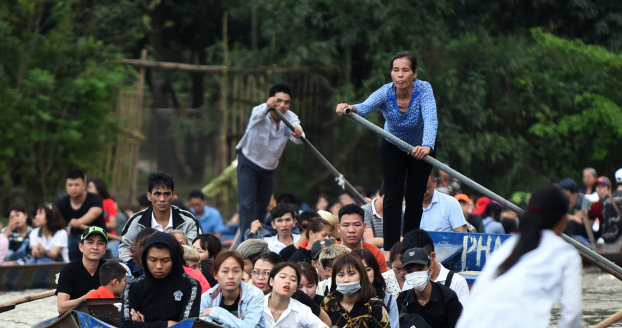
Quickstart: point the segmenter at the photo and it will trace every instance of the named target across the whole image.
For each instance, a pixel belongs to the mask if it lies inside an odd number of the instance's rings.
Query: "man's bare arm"
[[[466,225],[462,225],[464,226],[461,226],[457,228],[454,229],[455,232],[465,232],[466,234],[467,230]]]
[[[65,293],[58,293],[57,298],[57,309],[60,315],[61,315],[67,312],[84,299],[86,295],[80,298],[76,299],[70,300],[70,295]]]

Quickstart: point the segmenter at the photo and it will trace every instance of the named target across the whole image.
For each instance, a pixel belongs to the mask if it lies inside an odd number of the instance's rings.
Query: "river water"
[[[588,327],[595,325],[618,311],[622,310],[622,282],[612,278],[610,275],[604,273],[596,267],[591,266],[584,268],[582,276],[583,302],[584,306],[583,317]],[[5,328],[29,328],[36,323],[46,319],[57,315],[56,306],[56,297],[52,296],[45,299],[35,301],[17,306],[14,310],[3,313],[0,313],[0,327]],[[0,303],[20,297],[46,291],[44,290],[26,290],[28,291],[0,293]],[[559,310],[553,308],[550,327],[557,327],[556,323],[559,316]],[[619,322],[610,327],[622,327],[622,322]]]

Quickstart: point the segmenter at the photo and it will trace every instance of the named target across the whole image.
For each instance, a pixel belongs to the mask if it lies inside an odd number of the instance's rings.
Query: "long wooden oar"
[[[303,136],[301,136],[300,139],[316,158],[335,175],[336,179],[342,188],[346,188],[347,189],[364,204],[367,204],[367,200],[346,180],[343,176],[322,154]],[[273,111],[285,124],[291,131],[295,131],[295,127],[288,120],[284,115],[274,108],[269,108],[269,110]]]
[[[610,317],[599,323],[592,328],[605,328],[610,326],[618,321],[622,319],[622,310],[621,310]]]
[[[110,233],[107,233],[108,240],[109,239],[121,241],[122,239],[121,237]],[[84,224],[81,224],[79,228],[85,230],[89,228],[90,227]]]
[[[505,206],[520,215],[524,215],[525,211],[519,207],[486,188],[457,171],[445,165],[431,156],[427,155],[422,160],[456,178],[473,189]],[[570,237],[562,233],[561,237],[576,248],[581,255],[605,271],[611,274],[618,279],[622,281],[622,268]],[[343,113],[349,118],[364,126],[383,137],[390,142],[405,151],[412,152],[415,147],[407,143],[353,112],[350,108],[346,108]]]
[[[48,291],[32,295],[22,297],[12,300],[0,303],[0,313],[14,309],[16,305],[44,298],[55,295],[56,289],[53,289]]]

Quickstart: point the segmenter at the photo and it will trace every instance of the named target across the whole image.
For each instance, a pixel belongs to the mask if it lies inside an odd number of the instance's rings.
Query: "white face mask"
[[[429,278],[428,271],[416,271],[418,272],[413,272],[409,274],[405,275],[405,279],[411,287],[412,286],[415,290],[419,291],[423,291],[429,282]]]
[[[343,295],[347,297],[351,297],[352,296],[361,289],[360,282],[361,281],[353,281],[355,282],[345,283],[336,283],[336,291],[340,292]]]

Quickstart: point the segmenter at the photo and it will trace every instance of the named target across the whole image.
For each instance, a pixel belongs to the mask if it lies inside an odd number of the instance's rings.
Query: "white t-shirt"
[[[287,309],[283,312],[277,321],[275,322],[268,304],[269,298],[271,297],[271,293],[264,297],[264,315],[266,326],[267,328],[271,328],[275,327],[280,328],[327,328],[327,325],[321,321],[318,317],[314,315],[309,307],[294,299],[290,299]]]
[[[31,231],[30,236],[30,244],[31,248],[41,244],[46,251],[51,251],[55,247],[62,247],[60,254],[64,262],[69,262],[68,249],[68,236],[67,231],[63,229],[59,230],[52,234],[47,238],[42,234],[40,226]]]
[[[288,247],[278,239],[279,234],[276,234],[276,235],[268,237],[264,237],[263,240],[266,241],[270,250],[278,254],[283,248]],[[301,234],[292,234],[293,240],[294,243],[299,242],[297,241],[301,238]]]

